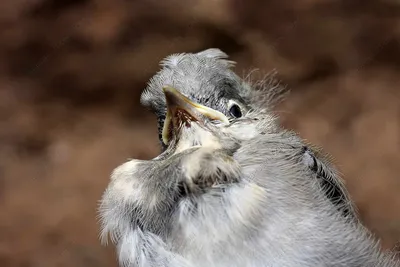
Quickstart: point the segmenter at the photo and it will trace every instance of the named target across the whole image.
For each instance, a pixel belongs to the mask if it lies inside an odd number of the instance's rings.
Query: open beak
[[[192,101],[188,98],[182,94],[176,89],[170,86],[166,86],[162,88],[166,98],[167,109],[166,120],[165,118],[162,134],[162,138],[163,142],[167,145],[170,139],[170,135],[172,131],[178,132],[179,126],[184,125],[190,128],[190,122],[195,121],[204,121],[205,119],[212,120],[217,120],[221,121],[225,123],[229,123],[228,118],[222,113],[218,111],[199,104]]]

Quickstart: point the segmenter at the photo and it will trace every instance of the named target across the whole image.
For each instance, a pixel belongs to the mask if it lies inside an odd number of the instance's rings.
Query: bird
[[[241,79],[232,69],[237,63],[228,59],[228,54],[217,48],[211,48],[195,53],[178,53],[167,56],[160,62],[161,70],[152,77],[141,96],[140,102],[156,115],[160,142],[162,152],[167,146],[167,137],[162,131],[166,117],[166,102],[162,87],[168,85],[178,88],[180,92],[191,100],[204,106],[222,112],[229,120],[245,117],[247,113],[257,110],[264,110],[269,117],[273,112],[273,108],[285,97],[287,90],[274,77],[274,72],[260,81],[252,82],[247,79]],[[323,189],[326,195],[342,213],[346,217],[351,217],[358,221],[357,209],[344,185],[344,181],[335,167],[331,163],[330,156],[312,144],[304,143],[303,150],[303,163],[310,168]],[[275,123],[272,127],[277,131],[280,131],[279,123]]]
[[[396,267],[400,266],[392,253],[380,251],[378,243],[361,224],[342,214],[326,196],[318,182],[314,178],[314,173],[303,161],[304,154],[303,141],[293,132],[276,128],[276,118],[260,109],[251,111],[245,116],[230,120],[221,112],[192,101],[172,86],[164,86],[162,90],[166,98],[167,112],[163,132],[169,145],[160,155],[150,160],[133,159],[122,164],[113,171],[110,182],[103,195],[100,204],[101,237],[104,242],[109,238],[116,244],[120,266],[133,267],[243,267],[292,267],[296,266],[309,267]]]

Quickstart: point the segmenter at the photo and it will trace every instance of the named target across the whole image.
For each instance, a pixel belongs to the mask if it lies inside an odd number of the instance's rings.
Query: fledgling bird
[[[113,242],[117,244],[120,265],[130,267],[244,267],[378,267],[394,267],[399,265],[390,254],[381,253],[378,245],[362,225],[343,215],[325,195],[319,183],[313,178],[314,174],[304,163],[304,142],[293,133],[275,128],[275,118],[260,110],[255,110],[244,117],[230,120],[222,113],[194,102],[167,85],[164,89],[167,106],[168,123],[164,125],[164,132],[169,145],[161,155],[152,160],[130,160],[114,170],[110,183],[102,197],[100,211],[102,226],[102,236],[104,240],[110,235]]]
[[[161,131],[169,128],[164,126],[166,118],[166,100],[161,88],[166,85],[174,86],[184,95],[195,102],[223,113],[230,120],[246,117],[248,113],[257,110],[262,110],[271,117],[273,106],[286,94],[284,88],[271,76],[264,80],[252,84],[236,75],[232,70],[235,62],[228,60],[228,55],[216,48],[212,48],[196,53],[190,53],[174,54],[167,57],[161,62],[162,69],[151,79],[141,98],[141,103],[153,111],[157,117],[160,143],[163,151],[167,146],[167,135]],[[355,208],[339,174],[326,158],[308,144],[304,144],[303,150],[303,162],[313,171],[313,177],[318,180],[326,195],[345,216],[350,216],[357,220],[357,214]],[[270,129],[278,132],[282,130],[276,122]]]

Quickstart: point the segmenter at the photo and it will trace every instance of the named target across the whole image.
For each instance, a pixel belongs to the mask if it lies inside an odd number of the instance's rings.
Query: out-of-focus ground
[[[0,5],[0,267],[117,266],[113,249],[100,246],[96,218],[97,202],[106,186],[112,169],[129,158],[149,159],[157,154],[158,146],[155,119],[139,105],[138,98],[147,81],[158,69],[158,62],[168,54],[178,52],[194,52],[215,46],[228,53],[238,63],[236,69],[240,76],[254,67],[266,72],[276,69],[282,82],[292,89],[292,94],[278,109],[284,125],[297,131],[302,137],[322,147],[335,158],[335,162],[344,175],[349,190],[358,207],[362,220],[381,239],[385,248],[393,248],[400,239],[400,24],[400,1],[259,0],[180,1],[176,0],[155,1],[149,0],[124,1],[120,0],[1,0]]]

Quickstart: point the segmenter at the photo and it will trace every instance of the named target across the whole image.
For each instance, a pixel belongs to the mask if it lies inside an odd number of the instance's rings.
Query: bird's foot
[[[185,173],[186,181],[185,181],[188,188],[191,192],[200,191],[204,191],[204,190],[238,182],[240,177],[240,166],[234,159],[222,150],[218,149],[219,150],[207,147],[201,147],[192,153],[182,162],[183,166],[182,167]]]

